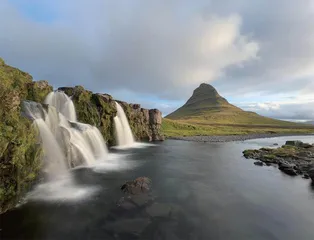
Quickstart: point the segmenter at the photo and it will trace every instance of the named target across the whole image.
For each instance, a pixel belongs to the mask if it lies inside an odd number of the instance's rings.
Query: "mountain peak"
[[[196,116],[204,114],[205,112],[220,111],[224,111],[224,109],[232,109],[235,111],[242,111],[242,110],[230,104],[226,99],[222,97],[212,85],[206,83],[202,83],[199,87],[194,90],[192,96],[188,100],[183,106],[167,116],[168,118],[177,119],[188,116]]]
[[[227,100],[221,97],[217,91],[212,85],[204,83],[201,83],[199,87],[194,90],[193,94],[190,98],[185,105],[187,105],[204,102],[211,103],[215,104],[219,102],[219,100],[223,102],[227,103]]]

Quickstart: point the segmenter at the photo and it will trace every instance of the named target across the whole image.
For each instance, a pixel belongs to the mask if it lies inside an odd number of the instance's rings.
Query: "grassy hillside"
[[[162,124],[162,130],[166,137],[196,136],[201,135],[201,136],[220,135],[240,135],[253,134],[272,133],[283,134],[303,134],[314,133],[314,127],[307,125],[284,126],[274,125],[258,125],[224,124],[192,124],[188,122],[177,120],[171,120],[164,117]]]
[[[214,87],[208,84],[201,84],[198,88],[194,90],[193,94],[187,102],[181,107],[167,116],[164,120],[163,129],[166,135],[170,136],[195,135],[222,135],[239,134],[262,133],[266,133],[270,132],[277,133],[310,133],[314,132],[313,126],[309,125],[278,120],[262,116],[252,112],[245,111],[229,103],[225,98],[221,97]]]

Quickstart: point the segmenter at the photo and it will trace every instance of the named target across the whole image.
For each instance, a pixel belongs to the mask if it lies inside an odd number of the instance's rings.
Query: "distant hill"
[[[165,117],[172,120],[179,120],[190,123],[199,124],[214,124],[250,125],[275,125],[277,126],[298,125],[298,124],[286,121],[277,120],[259,115],[257,113],[245,111],[231,104],[224,98],[220,95],[214,87],[206,83],[202,83],[199,87],[194,90],[193,94],[185,104],[181,107],[172,113]]]
[[[314,125],[314,120],[312,121],[306,121],[305,124],[309,124]]]

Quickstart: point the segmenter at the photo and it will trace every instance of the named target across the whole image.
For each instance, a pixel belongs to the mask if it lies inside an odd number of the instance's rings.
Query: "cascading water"
[[[56,111],[60,113],[64,116],[70,121],[76,122],[77,120],[75,108],[73,102],[64,92],[60,91],[56,91],[48,94],[45,100],[45,104],[47,104],[56,108]]]
[[[134,138],[128,121],[124,111],[122,107],[116,101],[117,115],[114,119],[116,135],[117,140],[119,148],[120,147],[128,147],[133,145],[134,143]]]
[[[24,102],[24,113],[34,119],[34,124],[38,127],[42,141],[44,153],[44,160],[45,170],[50,178],[61,175],[67,171],[67,169],[81,165],[91,165],[98,159],[104,159],[107,154],[107,148],[104,140],[100,132],[96,127],[86,124],[80,123],[76,121],[76,114],[73,102],[65,93],[58,91],[49,94],[44,103],[49,104],[47,109],[44,109],[41,104],[27,101]]]

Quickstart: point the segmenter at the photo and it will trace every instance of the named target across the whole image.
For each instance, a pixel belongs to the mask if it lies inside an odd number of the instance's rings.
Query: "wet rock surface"
[[[121,190],[125,195],[118,201],[115,208],[111,210],[104,224],[104,227],[109,236],[113,239],[170,239],[187,239],[181,236],[175,234],[180,231],[180,225],[178,219],[182,220],[182,216],[184,216],[183,210],[177,205],[160,202],[156,201],[157,197],[153,195],[152,188],[152,181],[146,177],[139,177],[132,181],[128,181],[122,185]]]
[[[149,178],[145,177],[139,177],[132,181],[129,181],[124,184],[121,186],[121,190],[125,193],[130,194],[136,194],[145,193],[149,191],[150,189],[151,181]]]
[[[264,148],[251,150],[247,150],[243,151],[244,158],[260,160],[254,163],[255,165],[262,166],[264,162],[267,165],[277,165],[280,170],[285,173],[291,176],[302,175],[306,179],[311,178],[314,182],[314,144],[304,143],[300,141],[287,141],[286,144],[278,148]]]

